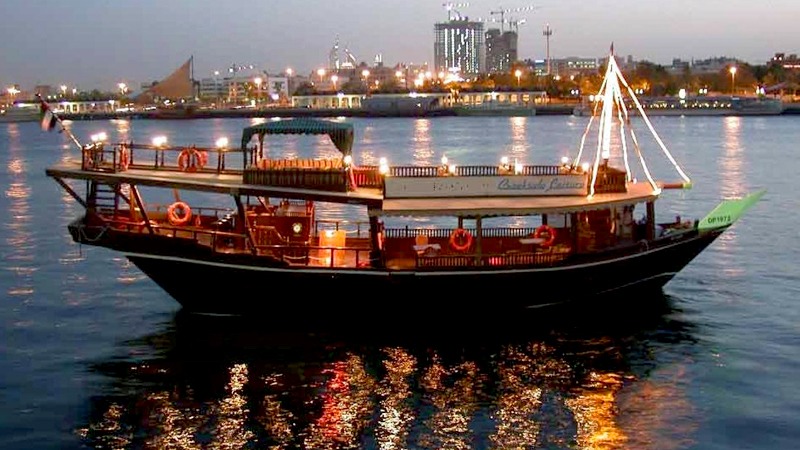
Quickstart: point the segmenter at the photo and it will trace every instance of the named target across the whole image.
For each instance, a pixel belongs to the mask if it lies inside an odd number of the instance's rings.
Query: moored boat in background
[[[638,99],[643,112],[650,116],[762,116],[779,115],[784,112],[785,106],[781,99],[762,97],[748,97],[715,95],[716,96],[667,97],[645,97]],[[573,115],[580,116],[592,116],[595,105],[592,101],[600,99],[593,95],[591,100],[587,99],[573,110]],[[626,107],[632,116],[641,114],[636,105],[628,100]]]
[[[40,105],[37,103],[16,103],[1,111],[0,112],[0,123],[25,122],[31,122],[40,120],[41,116],[40,111]]]

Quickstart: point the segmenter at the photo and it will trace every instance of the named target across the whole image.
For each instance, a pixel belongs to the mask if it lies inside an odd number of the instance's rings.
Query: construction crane
[[[509,29],[511,30],[513,26],[513,31],[517,33],[519,29],[519,25],[522,25],[526,23],[526,19],[515,20],[513,18],[509,20]]]
[[[490,15],[500,15],[501,33],[503,30],[504,24],[506,23],[505,16],[506,14],[530,11],[534,10],[536,8],[532,5],[528,5],[530,6],[523,7],[504,9],[500,8],[500,9],[494,11],[490,11]],[[513,21],[516,23],[512,23],[509,21],[510,25],[516,26],[518,31],[518,25],[523,22],[517,21]]]
[[[462,19],[461,13],[454,8],[461,8],[468,7],[470,3],[456,3],[448,2],[441,5],[445,7],[448,13],[448,20],[454,20],[454,16],[458,20]]]

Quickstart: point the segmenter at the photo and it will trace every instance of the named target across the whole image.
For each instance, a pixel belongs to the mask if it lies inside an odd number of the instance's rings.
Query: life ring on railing
[[[128,169],[130,160],[129,155],[129,153],[126,147],[122,147],[120,150],[120,154],[119,165],[120,170],[124,171]]]
[[[473,241],[473,236],[466,230],[462,228],[456,228],[450,236],[449,240],[449,244],[451,248],[455,251],[460,252],[464,252],[468,250],[472,245]]]
[[[199,170],[200,169],[204,168],[207,164],[208,160],[208,155],[207,151],[197,151],[198,159],[197,163],[198,165]]]
[[[91,150],[87,148],[83,148],[83,164],[82,169],[85,170],[92,168],[93,168],[94,164],[93,156]]]
[[[556,233],[554,229],[548,225],[544,224],[537,228],[534,234],[534,238],[541,239],[545,240],[539,245],[542,247],[547,247],[551,246],[554,242],[556,237]]]
[[[191,209],[188,204],[184,202],[179,201],[170,205],[167,212],[168,219],[170,223],[175,226],[181,226],[186,224],[190,221],[192,217],[192,213]]]
[[[196,172],[198,159],[196,150],[189,148],[185,148],[187,149],[182,150],[178,157],[177,163],[178,167],[181,171],[192,172]]]

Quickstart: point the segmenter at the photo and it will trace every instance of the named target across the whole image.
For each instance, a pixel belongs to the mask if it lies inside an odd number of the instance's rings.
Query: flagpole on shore
[[[49,105],[38,92],[35,97],[40,101],[43,114],[42,126],[43,130],[50,131],[54,126],[54,122],[60,126],[60,132],[64,132],[75,144],[81,151],[85,148],[64,124],[60,117],[51,109]]]

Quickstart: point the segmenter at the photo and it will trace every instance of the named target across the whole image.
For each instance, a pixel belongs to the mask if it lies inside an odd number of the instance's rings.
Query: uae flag
[[[44,107],[46,108],[43,115],[41,124],[42,130],[47,131],[51,131],[55,127],[56,123],[56,117],[49,108]]]

